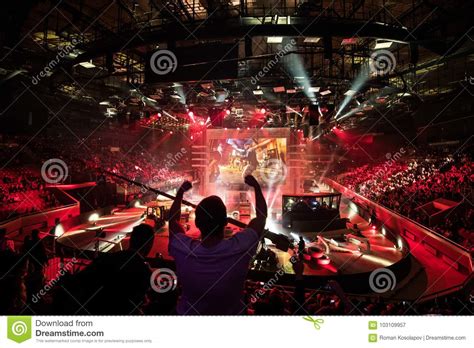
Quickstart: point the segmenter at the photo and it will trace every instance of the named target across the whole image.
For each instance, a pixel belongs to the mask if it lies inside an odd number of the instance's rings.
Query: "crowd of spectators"
[[[54,194],[46,189],[44,180],[41,177],[39,170],[24,167],[22,168],[17,168],[4,170],[0,170],[0,221],[21,215],[33,213],[46,210],[61,205]]]
[[[33,155],[26,149],[18,155],[19,146],[6,146],[0,147],[0,151],[5,159],[13,159],[5,169],[0,170],[0,221],[26,214],[34,213],[58,206],[59,202],[56,198],[46,187],[46,183],[40,174],[41,167],[48,159],[61,159],[66,165],[64,173],[68,172],[62,183],[78,183],[103,179],[102,171],[106,170],[143,183],[154,188],[166,191],[173,189],[190,176],[182,169],[189,166],[189,151],[183,148],[179,148],[172,152],[166,152],[161,149],[154,149],[153,153],[141,146],[130,146],[130,148],[113,146],[108,142],[97,138],[91,139],[87,149],[85,145],[78,150],[77,143],[72,139],[63,138],[54,140],[44,137],[37,137],[31,140],[29,147],[34,149]],[[116,182],[125,187],[131,199],[144,195],[139,188],[109,176],[105,179],[110,182]],[[16,137],[15,142],[20,144],[26,140]]]
[[[473,247],[474,224],[472,219],[474,212],[470,203],[472,196],[472,189],[474,181],[474,166],[471,160],[465,156],[445,157],[418,159],[413,159],[389,164],[385,163],[374,165],[365,165],[340,176],[338,179],[341,184],[366,197],[441,233],[445,236],[468,248]],[[463,202],[465,203],[448,215],[441,224],[430,226],[430,215],[420,206],[440,198],[444,198],[456,202]]]

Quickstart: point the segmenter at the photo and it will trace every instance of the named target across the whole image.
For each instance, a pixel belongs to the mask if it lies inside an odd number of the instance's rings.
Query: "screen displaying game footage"
[[[247,175],[253,175],[262,185],[266,186],[285,183],[287,171],[286,160],[286,138],[253,138],[241,139],[229,138],[227,139],[214,139],[210,140],[210,145],[209,182],[219,184],[239,184],[243,182],[243,178]]]

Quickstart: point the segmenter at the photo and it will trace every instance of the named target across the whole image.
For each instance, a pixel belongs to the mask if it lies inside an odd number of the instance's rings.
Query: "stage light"
[[[282,43],[283,37],[267,37],[267,43]]]
[[[385,49],[390,48],[393,43],[392,41],[377,41],[375,45],[374,50],[383,49]]]
[[[193,111],[189,111],[188,114],[188,115],[190,118],[194,118],[194,114]]]
[[[397,242],[398,249],[401,250],[403,249],[403,242],[401,238],[402,237],[398,237]]]
[[[260,111],[263,115],[264,114],[266,113],[266,109],[265,108],[261,108]]]
[[[169,134],[172,135],[173,133],[173,131],[170,131]]]
[[[230,115],[231,111],[228,109],[225,110],[226,115]]]
[[[368,79],[369,75],[367,69],[363,68],[359,74],[352,83],[350,89],[345,93],[345,97],[344,99],[338,108],[338,110],[335,116],[336,120],[340,116],[342,112],[352,99],[355,94],[361,91],[362,87],[364,86]],[[357,110],[354,112],[350,112],[340,117],[340,119],[345,118],[355,113]]]
[[[89,219],[89,222],[95,223],[97,222],[99,218],[99,214],[98,213],[94,213],[90,215],[88,221]]]
[[[352,96],[356,94],[358,92],[356,91],[351,89],[349,90],[348,91],[343,94],[347,96]]]
[[[85,68],[89,69],[91,68],[95,68],[96,66],[92,63],[92,59],[91,61],[81,62],[78,64]]]
[[[358,38],[346,38],[342,40],[341,45],[353,45],[357,44],[358,40]]]
[[[256,89],[258,90],[254,90],[253,93],[255,95],[263,95],[263,91],[260,89]]]
[[[299,235],[293,232],[290,232],[291,237],[295,240],[299,240]]]
[[[63,235],[65,232],[63,227],[62,224],[57,224],[54,229],[54,235],[55,237],[59,237]]]
[[[203,126],[204,126],[205,122],[204,121],[200,121],[200,125]]]
[[[329,90],[325,90],[325,91],[320,92],[320,95],[327,95],[333,93]]]
[[[302,42],[307,43],[317,43],[319,42],[321,38],[319,37],[305,37],[304,41]]]
[[[318,92],[320,91],[320,87],[309,87],[308,90],[308,92]]]

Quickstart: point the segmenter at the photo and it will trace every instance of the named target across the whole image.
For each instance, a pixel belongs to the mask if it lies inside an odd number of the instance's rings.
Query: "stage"
[[[340,211],[341,217],[350,218],[351,223],[344,229],[317,234],[312,232],[307,232],[296,234],[285,229],[278,222],[268,219],[267,228],[276,233],[282,233],[295,240],[295,248],[286,252],[277,249],[270,241],[266,239],[266,246],[277,255],[278,268],[265,269],[251,264],[251,273],[261,278],[273,274],[277,269],[282,269],[286,275],[294,275],[293,264],[294,260],[293,256],[298,253],[297,246],[299,235],[303,235],[308,251],[315,247],[323,250],[329,259],[322,263],[313,258],[305,261],[303,275],[307,277],[316,277],[331,278],[336,276],[368,274],[376,269],[389,267],[396,264],[402,260],[406,254],[397,248],[380,230],[371,228],[368,222],[351,209],[349,205],[343,200]],[[96,221],[75,226],[67,230],[57,241],[61,245],[91,253],[98,249],[102,252],[114,252],[128,248],[128,238],[126,234],[131,231],[133,227],[145,221],[146,206],[138,206],[131,208],[125,208],[115,212],[111,215],[100,216]],[[168,244],[169,234],[167,225],[157,230],[152,250],[148,256],[151,259],[158,258],[173,265],[173,260],[168,251]],[[199,232],[193,223],[193,214],[190,213],[189,230],[185,233],[194,238],[199,238]],[[227,237],[239,232],[240,229],[229,225],[225,233]],[[354,223],[358,225],[360,232],[357,239],[352,228]],[[354,237],[348,242],[342,241],[342,236],[349,234]],[[101,231],[97,239],[97,231]],[[366,240],[369,244],[360,242]]]

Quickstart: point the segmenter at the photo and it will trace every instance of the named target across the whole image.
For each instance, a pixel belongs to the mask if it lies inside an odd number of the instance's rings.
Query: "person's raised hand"
[[[192,183],[189,181],[184,181],[181,186],[180,189],[182,192],[186,192],[190,190],[192,187]]]
[[[250,175],[248,175],[244,177],[244,182],[248,185],[255,188],[255,187],[259,187],[259,183],[257,181],[254,176]]]

